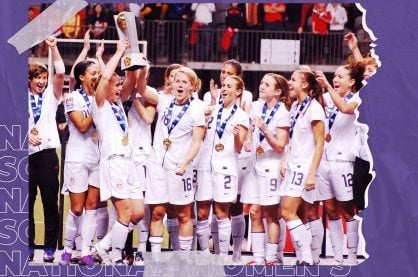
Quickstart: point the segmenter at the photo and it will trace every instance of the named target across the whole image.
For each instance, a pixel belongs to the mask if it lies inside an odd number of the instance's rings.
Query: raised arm
[[[329,83],[324,74],[322,71],[316,71],[315,73],[317,80],[325,90],[326,91],[328,91],[331,98],[334,103],[340,112],[344,113],[345,114],[354,114],[355,111],[358,106],[358,102],[348,102],[350,103],[345,102],[343,97],[342,97],[337,93],[335,91],[331,84]]]
[[[102,41],[98,47],[97,48],[95,55],[98,62],[101,73],[104,70],[105,66],[105,64],[102,57],[104,50],[104,42],[102,39]]]
[[[65,71],[65,67],[57,46],[57,39],[54,37],[50,37],[45,40],[45,42],[49,47],[51,49],[53,60],[55,70],[55,74],[53,80],[53,88],[54,94],[56,99],[59,100],[61,99],[63,87],[64,85]]]
[[[358,41],[355,35],[355,34],[350,32],[344,36],[344,40],[347,41],[349,48],[351,51],[356,62],[361,62],[363,59],[363,57],[358,47]]]
[[[100,107],[103,105],[106,98],[107,90],[109,86],[109,82],[114,72],[117,67],[122,56],[127,48],[129,44],[129,42],[120,40],[117,44],[117,48],[115,53],[106,65],[102,73],[102,76],[99,82],[96,92],[95,100],[98,107]]]
[[[136,97],[133,98],[133,103],[134,105],[136,110],[140,116],[145,122],[148,126],[149,125],[153,122],[156,112],[156,107],[146,102],[143,104],[142,105],[141,101]]]
[[[76,65],[80,62],[85,60],[87,58],[88,52],[90,48],[90,30],[88,29],[85,33],[83,41],[84,41],[82,50],[74,62],[70,72],[69,86],[69,90],[70,92],[74,90],[75,82],[74,69]]]

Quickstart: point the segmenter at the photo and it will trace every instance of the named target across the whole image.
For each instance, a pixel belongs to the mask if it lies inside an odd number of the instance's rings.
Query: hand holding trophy
[[[129,40],[130,44],[130,48],[127,49],[124,55],[121,60],[121,69],[124,70],[133,71],[139,68],[146,66],[146,61],[143,56],[140,52],[138,45],[138,37],[137,33],[134,13],[130,12],[122,12],[114,16],[115,23],[119,38],[122,40]]]

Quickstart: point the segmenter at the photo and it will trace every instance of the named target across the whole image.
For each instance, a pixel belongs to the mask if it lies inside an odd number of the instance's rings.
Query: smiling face
[[[226,63],[225,63],[222,68],[220,75],[220,79],[221,83],[222,84],[227,77],[230,76],[237,76],[238,73],[235,67],[230,64]]]
[[[35,94],[39,94],[43,93],[47,85],[48,79],[48,74],[47,72],[43,72],[38,75],[30,80],[29,81],[29,86],[31,91]]]
[[[183,104],[188,100],[191,95],[193,91],[193,85],[189,77],[185,72],[179,71],[175,74],[173,85],[172,83],[173,93],[174,97],[175,96],[176,100],[176,104]]]
[[[83,88],[87,91],[92,93],[95,89],[98,83],[100,75],[100,69],[94,62],[87,67],[85,72],[84,74],[79,76],[79,78],[82,83]]]
[[[354,85],[355,81],[355,80],[351,78],[350,73],[350,72],[347,68],[343,67],[339,67],[334,74],[333,83],[334,90],[341,96],[345,96],[348,92],[352,91],[352,86]]]
[[[268,103],[269,102],[275,97],[279,96],[281,93],[281,89],[277,88],[277,83],[273,76],[265,75],[261,81],[259,87],[259,93],[260,99]]]
[[[113,74],[109,82],[109,85],[107,93],[107,100],[111,101],[112,102],[117,102],[117,101],[119,98],[122,87],[121,80],[119,76],[115,74]]]
[[[229,107],[231,106],[236,102],[236,98],[242,93],[242,89],[238,89],[238,81],[231,77],[227,77],[223,82],[222,84],[221,95],[223,102],[224,107]]]
[[[291,98],[297,98],[304,90],[307,86],[305,83],[302,73],[299,71],[295,71],[291,76],[291,77],[288,82],[289,90],[289,94]]]

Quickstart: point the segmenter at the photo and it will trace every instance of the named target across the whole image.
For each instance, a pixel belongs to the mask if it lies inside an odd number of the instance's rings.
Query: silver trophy
[[[143,56],[140,52],[138,44],[138,39],[136,27],[135,16],[133,12],[122,12],[114,16],[115,23],[119,38],[123,40],[129,40],[130,44],[130,48],[127,49],[124,55],[121,60],[121,69],[124,70],[132,71],[142,67],[146,67],[146,62]]]

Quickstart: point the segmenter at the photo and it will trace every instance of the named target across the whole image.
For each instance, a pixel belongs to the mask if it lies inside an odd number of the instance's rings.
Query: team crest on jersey
[[[122,190],[123,188],[123,184],[122,183],[118,183],[116,186],[118,190]]]
[[[65,100],[65,105],[67,109],[72,109],[74,107],[73,98],[74,97],[67,97]]]

